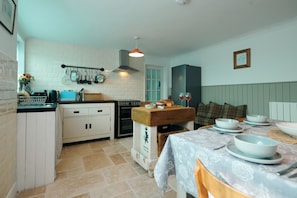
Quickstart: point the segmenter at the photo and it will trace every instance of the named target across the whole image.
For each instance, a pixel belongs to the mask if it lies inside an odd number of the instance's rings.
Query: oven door
[[[115,136],[118,137],[125,137],[132,136],[133,134],[133,122],[131,118],[131,109],[134,107],[139,107],[137,106],[118,106],[118,112],[117,125],[118,123],[116,134]]]
[[[125,136],[129,136],[133,135],[133,121],[131,119],[127,119],[123,118],[124,119],[120,119],[119,127],[119,131],[118,136],[121,137]]]
[[[132,107],[130,106],[120,106],[119,109],[119,115],[120,119],[124,119],[126,118],[131,119],[131,111]]]

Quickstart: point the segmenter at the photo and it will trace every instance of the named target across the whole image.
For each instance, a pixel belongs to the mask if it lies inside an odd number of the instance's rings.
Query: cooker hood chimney
[[[119,72],[121,71],[131,73],[137,72],[140,71],[136,69],[129,66],[129,51],[127,50],[120,50],[119,53],[119,67],[112,71],[115,72]]]

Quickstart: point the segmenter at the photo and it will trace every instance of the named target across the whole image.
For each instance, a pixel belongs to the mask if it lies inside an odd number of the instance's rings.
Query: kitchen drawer
[[[89,108],[89,115],[102,115],[109,114],[111,113],[110,108],[111,107],[92,107],[94,108]]]
[[[87,116],[88,114],[88,108],[64,108],[64,117],[68,117],[83,116]]]

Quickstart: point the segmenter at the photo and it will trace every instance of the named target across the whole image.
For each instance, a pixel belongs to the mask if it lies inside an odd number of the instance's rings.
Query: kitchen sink
[[[41,104],[26,104],[18,105],[18,109],[31,109],[35,108],[33,109],[44,108],[56,108],[56,103],[45,103]]]

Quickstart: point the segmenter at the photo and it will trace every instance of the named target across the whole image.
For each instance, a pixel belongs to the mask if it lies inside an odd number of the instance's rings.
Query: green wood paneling
[[[281,82],[279,83],[269,83],[247,84],[231,85],[209,86],[202,86],[202,102],[206,104],[210,101],[215,102],[219,104],[223,104],[226,102],[235,106],[243,104],[248,104],[248,114],[259,114],[269,116],[269,102],[273,101],[278,102],[297,102],[297,82]]]
[[[295,101],[297,100],[297,82],[291,82],[290,85],[290,98]]]

